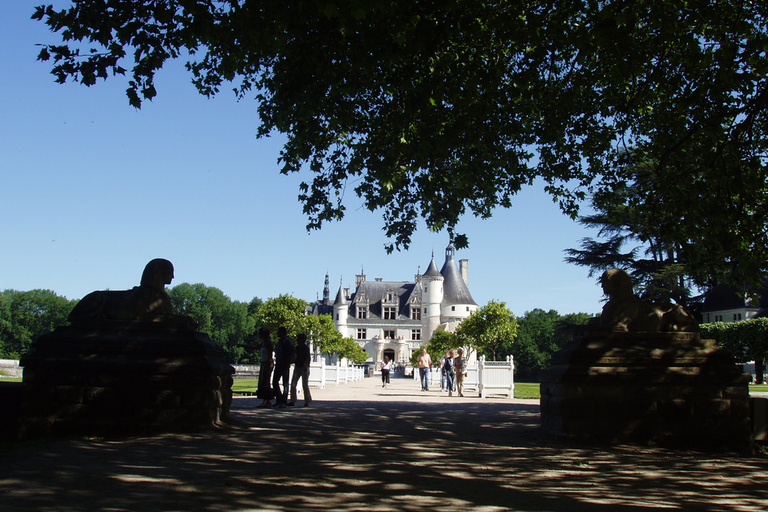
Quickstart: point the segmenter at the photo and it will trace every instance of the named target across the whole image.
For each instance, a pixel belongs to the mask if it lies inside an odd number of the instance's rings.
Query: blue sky
[[[233,300],[247,301],[255,296],[265,299],[287,293],[311,301],[321,292],[328,271],[334,295],[341,279],[349,287],[362,268],[370,279],[410,281],[419,269],[425,271],[433,251],[441,267],[449,235],[430,233],[422,224],[408,251],[386,255],[381,214],[368,212],[359,200],[348,194],[346,219],[308,234],[298,198],[298,184],[309,176],[282,176],[278,171],[279,137],[257,141],[256,103],[252,100],[237,101],[227,90],[211,101],[197,94],[180,62],[171,64],[156,77],[158,96],[139,111],[129,106],[124,92],[128,81],[120,76],[89,88],[76,84],[56,85],[48,63],[37,62],[38,44],[61,42],[41,23],[29,19],[37,3],[14,0],[0,4],[0,289],[50,289],[69,298],[78,298],[95,289],[126,289],[136,285],[146,262],[159,256],[171,260],[177,269],[174,284],[200,282],[220,289]],[[594,278],[588,278],[587,269],[565,264],[563,250],[577,245],[581,238],[595,235],[562,214],[539,186],[520,193],[511,210],[497,210],[491,220],[464,219],[457,230],[469,234],[470,248],[457,251],[457,259],[469,258],[469,289],[480,306],[493,299],[503,301],[518,316],[536,307],[564,312],[600,312],[602,293]]]

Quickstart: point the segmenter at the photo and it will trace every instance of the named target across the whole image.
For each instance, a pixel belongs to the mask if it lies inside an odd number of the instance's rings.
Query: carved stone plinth
[[[697,332],[624,332],[590,331],[553,356],[552,365],[543,375],[541,383],[541,417],[544,430],[557,438],[583,442],[652,444],[678,448],[751,452],[753,445],[749,413],[748,375],[743,374],[730,353],[716,345],[713,340],[701,340]]]
[[[228,419],[232,396],[231,390],[234,368],[224,362],[225,352],[206,335],[190,328],[185,322],[130,322],[102,321],[76,327],[59,327],[53,333],[39,337],[21,363],[24,368],[20,417],[20,436],[25,437],[50,433],[94,435],[135,434],[196,430],[215,427]]]

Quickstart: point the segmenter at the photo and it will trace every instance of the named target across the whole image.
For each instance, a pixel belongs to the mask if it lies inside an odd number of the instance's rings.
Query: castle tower
[[[442,323],[450,324],[454,322],[458,323],[465,319],[474,311],[478,309],[477,305],[470,294],[467,284],[468,276],[468,264],[467,260],[462,260],[462,271],[457,266],[454,258],[455,252],[455,248],[452,243],[446,249],[446,259],[443,267],[440,272],[444,279],[443,294],[441,308]]]
[[[346,337],[350,336],[348,325],[348,306],[342,284],[340,282],[340,287],[333,305],[333,316],[335,325],[338,331],[341,333],[342,337]]]
[[[422,304],[424,309],[422,319],[423,340],[430,340],[434,332],[441,323],[441,306],[443,299],[443,275],[438,271],[433,255],[427,270],[420,281],[423,289]]]

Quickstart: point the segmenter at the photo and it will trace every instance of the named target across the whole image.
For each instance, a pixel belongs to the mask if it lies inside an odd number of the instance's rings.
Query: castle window
[[[455,306],[452,306],[451,309],[453,311],[455,311],[456,310]]]
[[[411,340],[414,341],[420,341],[421,339],[421,329],[412,329],[411,332]]]
[[[362,340],[367,339],[367,329],[363,328],[359,328],[358,330],[357,328],[357,338],[358,340]]]
[[[416,308],[412,308],[411,313],[411,319],[414,320],[421,320],[421,312],[420,308],[414,307]]]
[[[368,316],[368,312],[367,307],[363,306],[358,306],[357,309],[357,318],[360,319],[366,319]]]
[[[386,299],[387,302],[391,302],[394,301],[394,293],[392,292],[387,292]]]
[[[385,339],[394,339],[395,337],[395,331],[393,330],[384,330],[384,335]]]
[[[396,308],[394,307],[384,307],[383,310],[383,319],[388,320],[392,320],[396,319]]]

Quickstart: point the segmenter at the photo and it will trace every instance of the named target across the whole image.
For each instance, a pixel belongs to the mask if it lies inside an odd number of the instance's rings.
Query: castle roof
[[[358,297],[364,297],[364,303],[368,305],[369,314],[371,319],[382,318],[383,314],[383,307],[396,304],[398,307],[398,316],[410,317],[410,299],[416,288],[416,283],[400,282],[387,282],[386,281],[365,281],[361,283],[352,297],[352,303],[359,302]],[[387,293],[393,294],[393,301],[387,301]]]
[[[764,288],[757,290],[758,301],[753,301],[747,297],[745,293],[741,292],[738,287],[729,284],[721,283],[714,287],[707,295],[702,306],[702,312],[724,311],[733,309],[756,308],[768,308],[768,289]]]
[[[314,314],[332,313],[333,307],[366,307],[368,311],[368,318],[372,320],[383,317],[384,307],[398,306],[397,317],[411,318],[411,307],[422,305],[422,295],[423,291],[421,278],[443,278],[443,304],[457,304],[476,305],[461,274],[454,259],[455,248],[451,243],[446,249],[446,259],[442,270],[438,270],[433,254],[432,258],[426,272],[420,276],[416,276],[415,282],[395,282],[378,279],[374,281],[367,281],[364,274],[358,275],[357,288],[351,296],[347,297],[349,291],[340,286],[332,307],[327,299],[318,302],[312,307],[306,309]],[[326,275],[326,288],[323,293],[326,294],[328,277]]]
[[[334,305],[345,305],[346,301],[343,290],[343,288],[340,284],[340,286],[336,296],[334,303]]]
[[[446,250],[446,260],[440,272],[444,278],[443,291],[443,303],[454,304],[467,304],[476,305],[460,272],[454,260],[454,247],[451,243]]]
[[[437,267],[434,259],[434,255],[433,255],[427,270],[424,275],[426,277],[434,277],[441,276],[441,272],[439,271]]]

